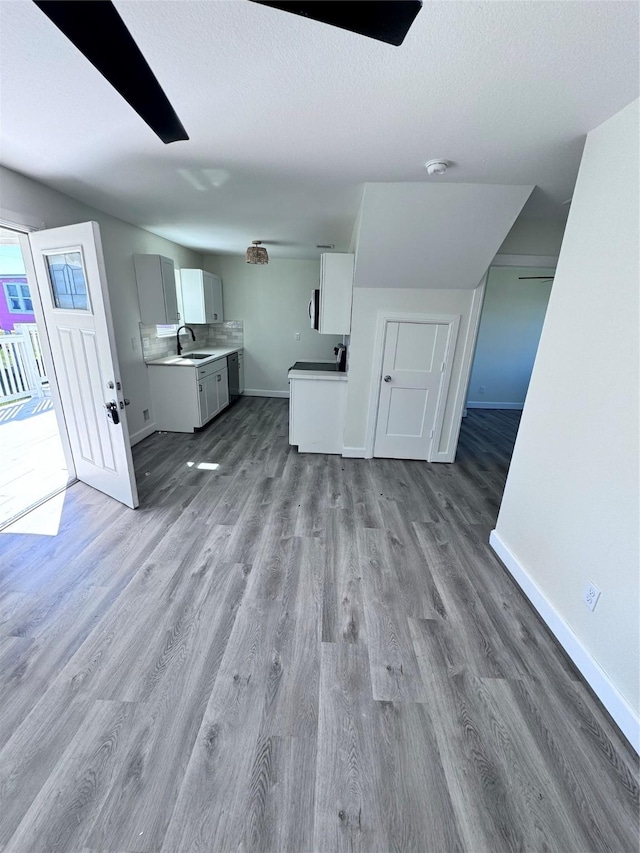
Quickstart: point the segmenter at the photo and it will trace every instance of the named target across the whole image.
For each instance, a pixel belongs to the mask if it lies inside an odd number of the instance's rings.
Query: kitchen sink
[[[191,359],[198,360],[208,358],[210,358],[212,354],[187,353],[182,356],[182,358],[187,359]]]

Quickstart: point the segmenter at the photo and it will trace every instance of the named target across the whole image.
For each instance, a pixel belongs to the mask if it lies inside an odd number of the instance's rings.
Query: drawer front
[[[226,367],[226,357],[223,357],[205,365],[197,368],[197,376],[198,380],[202,379],[212,374],[217,372]]]

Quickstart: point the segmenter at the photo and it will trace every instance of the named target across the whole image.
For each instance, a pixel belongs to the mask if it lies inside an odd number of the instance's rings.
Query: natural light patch
[[[157,337],[163,337],[172,336],[176,334],[178,328],[178,324],[170,324],[168,325],[156,325],[156,333]]]
[[[218,470],[220,466],[218,463],[201,462],[201,463],[188,462],[187,465],[189,467],[195,467],[200,470]]]
[[[66,494],[65,490],[29,512],[2,530],[2,534],[28,534],[33,535],[56,536],[59,531]]]

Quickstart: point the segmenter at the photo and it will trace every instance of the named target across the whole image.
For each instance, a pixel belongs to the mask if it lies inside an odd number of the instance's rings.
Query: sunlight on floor
[[[0,424],[0,525],[68,484],[68,474],[54,411],[47,411],[23,420],[14,420]]]
[[[218,470],[220,467],[220,465],[216,463],[201,462],[201,463],[188,462],[187,465],[189,467],[195,467],[200,470]]]
[[[0,534],[27,534],[49,536],[56,536],[59,530],[67,491],[63,491],[16,521],[2,530]]]

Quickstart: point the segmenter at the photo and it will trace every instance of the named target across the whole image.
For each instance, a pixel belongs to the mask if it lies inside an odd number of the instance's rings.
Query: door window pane
[[[80,252],[70,252],[58,254],[50,254],[45,256],[55,307],[70,310],[89,311],[85,275]]]

